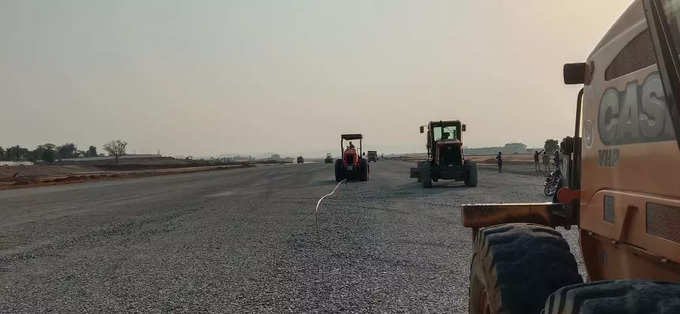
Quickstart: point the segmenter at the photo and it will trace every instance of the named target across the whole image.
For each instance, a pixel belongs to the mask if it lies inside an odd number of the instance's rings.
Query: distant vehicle
[[[378,159],[377,151],[367,151],[367,158],[368,162],[372,162],[370,161],[376,162]]]
[[[302,156],[298,156],[297,159],[297,164],[303,164],[304,162],[304,158]]]
[[[330,153],[327,153],[326,158],[325,156],[324,162],[327,164],[331,164],[333,163],[333,159]]]
[[[341,147],[341,153],[342,159],[337,159],[335,162],[335,176],[337,183],[344,179],[353,180],[368,181],[369,167],[367,160],[361,157],[366,154],[362,152],[362,134],[342,134],[340,143]],[[353,140],[359,140],[358,152],[356,148],[348,145],[345,149],[344,141],[350,141]]]
[[[436,182],[440,179],[444,179],[460,181],[464,181],[466,186],[477,186],[477,164],[470,160],[464,160],[462,145],[462,133],[467,128],[459,120],[454,121],[433,121],[428,123],[427,130],[427,145],[428,155],[426,161],[418,163],[416,168],[411,168],[410,177],[415,178],[426,188],[432,187],[432,181]],[[424,133],[424,126],[420,126],[420,133]]]

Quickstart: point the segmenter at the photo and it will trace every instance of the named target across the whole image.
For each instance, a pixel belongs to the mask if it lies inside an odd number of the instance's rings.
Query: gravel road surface
[[[444,312],[467,313],[467,291],[471,246],[471,232],[461,226],[458,204],[472,202],[547,201],[542,194],[542,178],[514,173],[499,174],[489,168],[480,168],[478,188],[466,188],[460,183],[441,181],[427,191],[407,175],[411,162],[381,161],[371,164],[371,181],[344,184],[322,204],[318,217],[318,229],[313,211],[318,198],[334,189],[332,165],[315,164],[276,166],[97,182],[16,190],[0,191],[0,312],[168,312],[337,312]],[[579,260],[575,231],[564,232]]]

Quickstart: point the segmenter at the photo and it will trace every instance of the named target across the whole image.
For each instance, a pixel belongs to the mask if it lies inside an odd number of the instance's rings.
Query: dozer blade
[[[508,223],[535,223],[553,227],[558,226],[569,226],[577,224],[578,220],[576,216],[576,212],[573,205],[565,203],[517,203],[495,204],[465,204],[461,206],[461,216],[465,227],[477,228]]]

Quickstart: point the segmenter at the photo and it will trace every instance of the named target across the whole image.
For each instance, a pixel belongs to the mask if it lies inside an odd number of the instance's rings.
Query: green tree
[[[5,160],[5,151],[0,145],[0,160]]]
[[[74,158],[77,151],[77,148],[75,144],[71,143],[67,143],[57,147],[56,152],[58,160],[59,159]]]
[[[89,146],[89,148],[87,152],[86,153],[86,157],[96,157],[98,156],[96,147],[94,146]]]
[[[26,160],[29,154],[29,150],[18,145],[11,147],[7,149],[6,156],[7,154],[7,160],[16,161]]]
[[[545,141],[544,148],[545,152],[549,154],[553,153],[557,150],[559,149],[559,144],[557,140],[553,139],[548,139]]]
[[[42,145],[38,145],[34,150],[30,152],[30,156],[28,159],[35,162],[36,161],[41,160],[52,163],[54,160],[48,161],[50,160],[45,160],[45,156],[49,158],[48,154],[54,157],[52,159],[56,158],[55,145],[50,143],[47,143]],[[49,151],[51,153],[44,154]]]
[[[116,163],[118,163],[118,160],[120,156],[125,155],[126,151],[127,142],[120,140],[114,140],[104,145],[104,150],[108,152],[110,156],[114,156],[115,158]]]
[[[54,150],[48,149],[47,150],[43,150],[42,155],[41,153],[40,159],[48,163],[53,163],[56,159],[56,153]]]

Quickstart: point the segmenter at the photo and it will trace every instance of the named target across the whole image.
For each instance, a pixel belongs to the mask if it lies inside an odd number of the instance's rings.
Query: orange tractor
[[[368,161],[363,157],[362,144],[363,135],[359,134],[342,134],[340,144],[342,158],[335,161],[335,177],[337,182],[344,180],[342,179],[353,180],[368,181],[369,169]],[[359,140],[359,145],[358,150],[351,141],[354,140]],[[348,145],[345,148],[344,141],[349,141]]]
[[[680,137],[680,38],[680,0],[636,0],[623,14],[599,43],[584,63],[564,65],[564,83],[585,85],[578,94],[574,137],[565,138],[561,146],[562,153],[569,154],[567,180],[569,185],[557,191],[557,201],[552,203],[494,204],[463,204],[461,211],[463,225],[473,229],[474,252],[470,272],[469,313],[680,313]],[[577,227],[588,280],[584,283],[568,244],[554,227]]]

